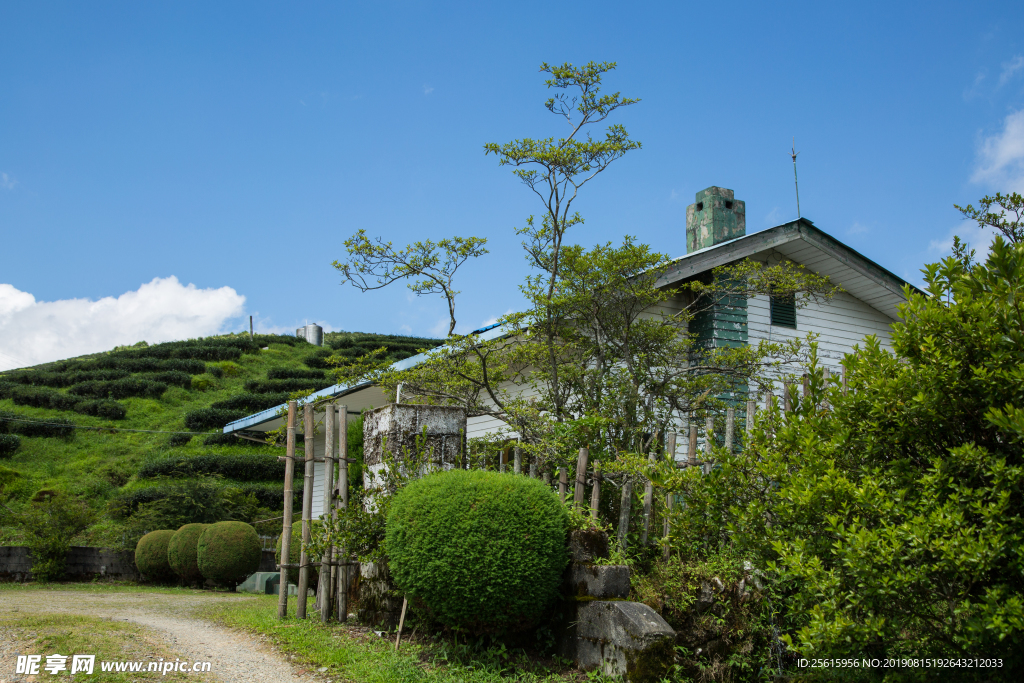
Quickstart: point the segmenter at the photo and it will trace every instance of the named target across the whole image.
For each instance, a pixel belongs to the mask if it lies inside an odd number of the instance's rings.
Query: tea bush
[[[244,411],[209,408],[201,408],[186,413],[184,420],[186,428],[192,431],[206,431],[216,428],[221,428],[226,424],[245,417],[248,413]]]
[[[142,537],[137,544],[135,554],[136,565],[140,573],[149,580],[162,581],[174,578],[174,573],[168,561],[168,546],[170,541],[175,534],[174,530],[159,530],[150,532]]]
[[[219,410],[242,410],[252,413],[258,412],[281,405],[287,402],[289,394],[285,392],[277,393],[254,393],[248,392],[233,396],[225,400],[213,403],[210,407]]]
[[[99,399],[101,400],[81,401],[74,405],[74,411],[81,414],[90,415],[111,420],[120,420],[125,418],[127,414],[127,410],[122,404],[112,400],[106,399]]]
[[[0,458],[8,458],[12,456],[20,446],[20,439],[18,436],[11,434],[0,434]]]
[[[324,379],[320,380],[300,379],[285,379],[281,380],[249,380],[244,385],[245,391],[256,394],[285,393],[299,391],[313,391],[322,389],[332,385],[334,380]]]
[[[282,481],[284,476],[285,463],[277,460],[275,456],[267,455],[200,455],[192,457],[176,457],[150,462],[142,466],[138,472],[139,479],[146,479],[166,476],[179,477],[192,477],[202,475],[217,475],[238,481]]]
[[[170,539],[167,546],[167,558],[169,566],[176,575],[188,584],[200,581],[203,577],[199,569],[197,561],[197,552],[198,540],[209,524],[193,523],[184,525],[176,531]]]
[[[72,386],[68,391],[71,395],[119,399],[133,397],[159,398],[168,388],[167,383],[133,378],[120,379],[122,380],[86,382]]]
[[[211,525],[202,532],[197,543],[197,566],[204,577],[222,584],[230,584],[240,582],[259,569],[262,551],[258,535],[253,527],[242,522],[232,521],[224,521]]]
[[[556,495],[537,479],[485,471],[452,470],[430,474],[407,485],[394,496],[387,521],[386,546],[392,577],[413,603],[422,608],[440,623],[478,633],[498,633],[525,629],[536,623],[558,594],[562,572],[568,560],[566,545],[568,518]]]

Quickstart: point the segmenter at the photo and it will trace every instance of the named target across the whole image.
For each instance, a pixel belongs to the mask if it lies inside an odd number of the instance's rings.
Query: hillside
[[[87,503],[96,520],[76,543],[130,547],[134,538],[152,528],[174,528],[172,524],[230,518],[252,521],[281,514],[283,464],[275,460],[282,450],[220,433],[225,422],[283,403],[292,394],[332,386],[331,355],[342,361],[384,346],[395,361],[440,343],[431,339],[344,332],[326,334],[323,349],[296,337],[272,335],[228,335],[148,346],[144,344],[0,374],[0,504],[0,545],[18,544],[22,540],[15,516],[46,496],[68,497]],[[349,431],[354,451],[361,452],[361,435],[358,423]],[[272,533],[274,524],[267,524],[263,532]]]

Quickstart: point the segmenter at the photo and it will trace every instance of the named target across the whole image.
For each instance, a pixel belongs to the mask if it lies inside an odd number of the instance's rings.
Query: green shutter
[[[796,329],[796,317],[795,300],[792,294],[788,296],[772,296],[770,302],[770,310],[771,324],[774,325]]]

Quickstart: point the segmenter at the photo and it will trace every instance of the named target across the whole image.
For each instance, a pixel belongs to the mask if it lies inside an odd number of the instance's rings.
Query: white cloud
[[[678,199],[679,195],[677,191],[673,189],[670,191],[670,195],[669,197],[670,201],[674,201]]]
[[[776,205],[765,217],[765,223],[772,226],[780,225],[782,217],[780,209]]]
[[[8,369],[108,350],[114,347],[144,340],[150,343],[212,335],[224,331],[225,322],[242,314],[245,298],[230,287],[199,289],[192,285],[182,285],[175,276],[158,278],[118,297],[105,297],[96,301],[85,299],[70,299],[39,303],[32,294],[20,291],[8,283],[0,285],[0,369]]]
[[[6,173],[0,173],[0,188],[7,190],[13,190],[16,185],[17,185],[17,181]]]
[[[1014,75],[1017,72],[1024,68],[1024,55],[1018,55],[1008,62],[1007,62],[1002,65],[1003,69],[1000,76],[998,83],[1000,87],[1006,84]]]
[[[851,227],[847,231],[847,235],[856,235],[863,234],[869,232],[870,228],[860,223],[855,221]]]
[[[979,150],[979,163],[971,180],[995,186],[998,191],[1009,192],[1013,191],[1024,192],[1024,109],[1006,116],[1003,129],[999,134],[984,139]]]
[[[426,85],[423,86],[423,91],[425,96],[429,95],[434,91],[434,87],[430,87]]]
[[[447,337],[450,326],[450,318],[444,317],[438,319],[436,323],[431,327],[429,332],[430,336],[436,338]]]

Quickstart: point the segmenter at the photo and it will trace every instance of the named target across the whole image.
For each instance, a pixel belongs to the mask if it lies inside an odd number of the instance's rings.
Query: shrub
[[[136,547],[135,554],[136,566],[141,574],[149,580],[160,581],[174,578],[174,573],[168,561],[168,545],[175,533],[173,530],[159,530],[148,533],[140,539]]]
[[[12,456],[20,446],[20,439],[18,436],[11,434],[0,434],[0,458],[8,458]]]
[[[331,349],[321,349],[311,355],[304,358],[302,362],[308,367],[319,370],[325,370],[334,368],[335,366],[327,361],[333,355]]]
[[[138,472],[139,479],[146,479],[166,476],[177,477],[191,477],[203,475],[216,475],[238,481],[283,481],[286,464],[269,455],[214,455],[210,454],[191,457],[176,457],[149,462],[141,467]]]
[[[558,594],[562,572],[568,560],[566,546],[567,514],[555,494],[537,479],[482,471],[453,470],[431,474],[407,485],[394,496],[387,521],[386,545],[392,576],[403,591],[442,624],[481,633],[493,633],[521,630],[535,623]]]
[[[208,408],[201,408],[186,413],[184,420],[186,428],[192,431],[205,431],[215,428],[221,428],[228,423],[241,419],[247,415],[246,411]]]
[[[72,386],[68,391],[71,395],[119,399],[133,397],[159,398],[167,389],[167,383],[132,378],[120,379],[122,380],[86,382]]]
[[[0,433],[18,434],[28,437],[47,437],[62,438],[66,440],[73,439],[75,432],[75,423],[67,419],[48,417],[37,422],[21,422],[16,419],[24,417],[34,420],[37,419],[5,411],[0,411]]]
[[[179,578],[188,583],[194,583],[200,581],[203,577],[197,563],[197,546],[199,537],[209,525],[199,523],[185,524],[175,532],[168,543],[167,550],[167,558],[170,568]]]
[[[83,503],[77,500],[64,498],[51,491],[50,494],[34,500],[28,511],[21,514],[20,518],[30,552],[33,558],[32,573],[37,581],[60,580],[65,575],[67,554],[70,548],[72,539],[87,528],[95,520],[92,511]]]
[[[245,391],[257,394],[282,393],[301,391],[314,391],[329,387],[333,384],[332,380],[287,379],[283,380],[249,380],[244,385]]]
[[[247,392],[233,396],[223,401],[213,403],[210,407],[214,409],[227,410],[243,410],[249,413],[259,412],[287,403],[289,395],[287,392],[277,393],[251,393]]]
[[[218,378],[222,378],[224,375],[224,369],[216,365],[211,365],[206,366],[205,372],[213,377]]]
[[[202,444],[206,446],[216,445],[220,446],[225,445],[245,447],[259,448],[270,445],[266,443],[245,438],[239,438],[233,433],[216,433],[205,437]]]
[[[241,366],[234,362],[230,361],[224,361],[213,364],[209,367],[220,373],[218,376],[216,372],[212,373],[219,377],[220,376],[233,377],[239,375],[242,371]]]
[[[49,388],[28,386],[16,386],[11,392],[10,398],[15,404],[54,410],[73,410],[75,404],[81,399]]]
[[[188,388],[195,391],[206,391],[214,386],[214,382],[212,376],[200,375],[190,377],[190,382]]]
[[[82,401],[75,404],[74,411],[81,414],[90,415],[111,420],[120,420],[125,418],[128,410],[121,404],[116,401],[105,399],[100,400]]]
[[[177,433],[169,437],[167,441],[168,446],[173,447],[178,447],[183,446],[190,442],[193,437],[193,434],[183,433]]]
[[[145,374],[140,378],[149,381],[161,382],[171,386],[176,386],[187,389],[191,387],[194,379],[192,375],[188,373],[179,371],[164,371],[160,372]]]
[[[226,521],[213,524],[204,530],[197,541],[197,565],[203,576],[218,583],[229,584],[240,582],[259,569],[262,552],[258,534],[253,527],[242,522]]]
[[[325,379],[325,375],[323,371],[319,370],[309,370],[285,368],[271,368],[267,373],[267,379],[271,380],[288,379],[309,379],[320,380]]]

